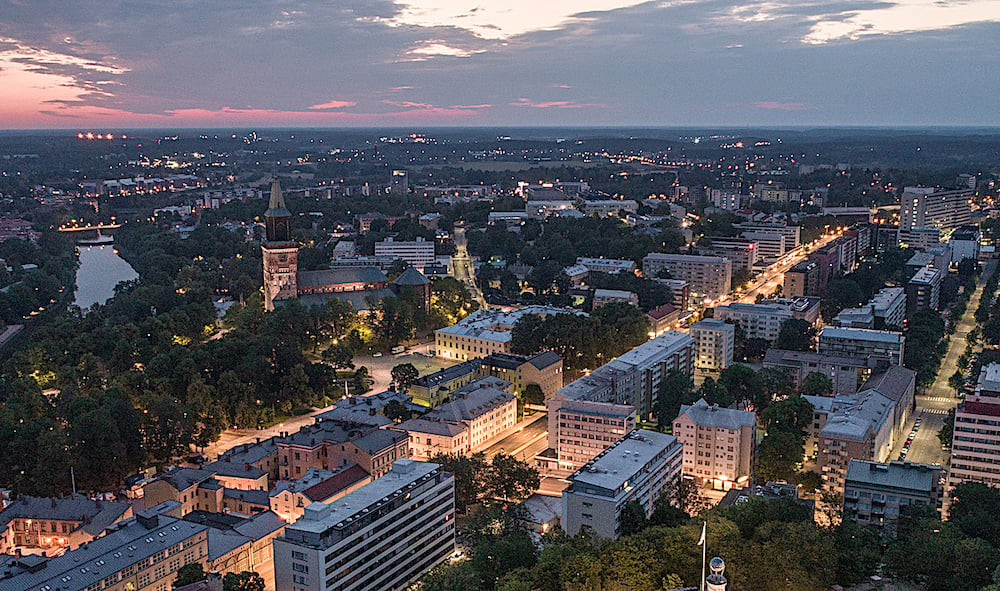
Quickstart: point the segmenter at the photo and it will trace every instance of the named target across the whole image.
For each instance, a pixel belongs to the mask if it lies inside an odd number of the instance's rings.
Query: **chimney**
[[[248,463],[244,463],[245,471],[249,472],[251,467],[252,466]]]

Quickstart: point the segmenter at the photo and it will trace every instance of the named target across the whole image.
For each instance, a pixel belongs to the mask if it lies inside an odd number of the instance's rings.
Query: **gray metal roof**
[[[12,503],[0,513],[0,524],[5,524],[16,518],[24,518],[82,522],[79,528],[93,535],[98,535],[111,525],[123,517],[131,508],[130,503],[91,500],[81,494],[68,497],[59,498],[23,497]]]
[[[311,287],[331,285],[338,285],[356,283],[387,283],[388,279],[382,271],[376,267],[339,267],[331,269],[298,272],[297,277],[298,287]]]
[[[691,418],[695,425],[733,430],[746,426],[753,426],[755,422],[755,413],[751,412],[725,408],[721,408],[717,405],[709,405],[703,397],[692,405],[682,405],[678,418],[685,415]]]
[[[904,491],[921,492],[931,493],[937,485],[942,466],[896,461],[886,464],[875,462],[852,459],[849,464],[845,480],[845,486],[888,488]]]

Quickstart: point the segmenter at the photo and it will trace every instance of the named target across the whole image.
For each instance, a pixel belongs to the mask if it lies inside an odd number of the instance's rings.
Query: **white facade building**
[[[426,241],[419,237],[414,241],[394,241],[391,237],[375,243],[375,256],[393,257],[404,261],[421,270],[425,265],[436,262],[434,243]]]
[[[956,411],[948,485],[949,494],[958,484],[965,482],[979,482],[995,488],[1000,488],[1000,420],[1000,364],[992,363],[982,367],[975,392],[959,404]]]
[[[869,302],[875,318],[880,320],[884,326],[902,326],[906,311],[906,297],[905,288],[899,287],[889,287],[881,289]]]
[[[901,333],[877,330],[835,327],[827,326],[822,329],[819,335],[818,353],[864,359],[874,355],[887,357],[893,365],[901,365],[904,358],[904,348],[905,338]]]
[[[739,324],[745,333],[747,338],[759,338],[772,342],[777,338],[782,324],[793,317],[792,311],[789,306],[777,304],[748,304],[737,302],[715,308],[715,318],[725,321],[731,321]]]
[[[621,510],[631,501],[637,501],[648,516],[652,514],[654,501],[663,493],[669,493],[680,481],[682,466],[682,445],[675,437],[651,431],[635,430],[604,451],[568,478],[570,485],[562,492],[562,527],[570,535],[575,535],[583,529],[605,538],[616,539],[621,535]]]
[[[700,370],[713,371],[720,371],[728,367],[733,363],[735,336],[735,325],[728,323],[716,318],[702,320],[690,326],[689,333],[695,342],[695,368]]]
[[[527,315],[545,317],[555,314],[571,313],[581,315],[586,313],[567,308],[539,305],[530,305],[508,311],[479,309],[455,324],[435,331],[435,339],[436,355],[448,359],[463,361],[499,352],[510,353],[511,331],[518,320]]]
[[[306,507],[303,517],[286,527],[284,535],[273,541],[276,591],[369,591],[406,588],[433,567],[445,561],[455,550],[455,500],[454,477],[440,469],[439,465],[403,459],[395,461],[388,474],[330,504],[314,503]]]
[[[934,227],[945,232],[969,223],[971,219],[971,200],[975,191],[969,190],[942,190],[937,188],[917,187],[905,187],[901,198],[900,217],[900,241],[909,243],[909,232],[916,228]]]

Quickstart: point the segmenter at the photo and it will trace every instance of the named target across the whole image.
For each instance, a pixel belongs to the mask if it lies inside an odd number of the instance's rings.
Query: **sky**
[[[96,131],[148,127],[677,126],[999,126],[1000,117],[1000,0],[397,0],[72,0],[0,0],[0,129],[52,128]]]

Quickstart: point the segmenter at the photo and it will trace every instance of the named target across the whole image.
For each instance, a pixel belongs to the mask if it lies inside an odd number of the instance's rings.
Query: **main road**
[[[456,247],[456,251],[452,258],[453,271],[455,278],[464,283],[468,288],[470,292],[482,308],[486,308],[487,304],[483,295],[476,284],[475,279],[474,265],[467,249],[467,242],[464,226],[455,226],[454,231],[454,240]]]
[[[943,427],[948,411],[956,406],[960,401],[956,396],[956,390],[948,383],[949,379],[958,369],[958,359],[966,349],[966,337],[976,325],[974,314],[979,305],[985,282],[996,270],[998,261],[989,261],[985,266],[976,288],[969,301],[965,313],[958,322],[934,382],[916,397],[917,409],[908,427],[907,433],[911,433],[916,419],[921,418],[921,425],[916,431],[906,457],[909,462],[946,465],[950,453],[942,447],[937,435],[939,430]],[[894,449],[891,458],[898,458],[904,441],[899,441]]]

